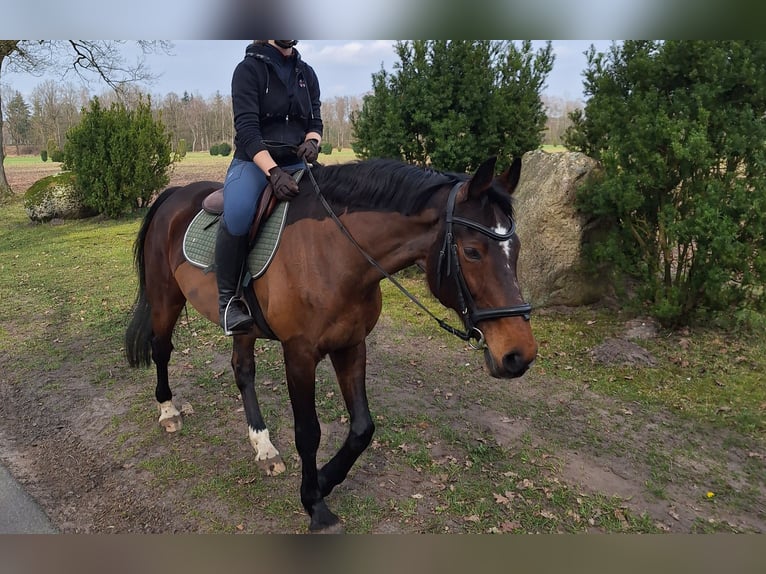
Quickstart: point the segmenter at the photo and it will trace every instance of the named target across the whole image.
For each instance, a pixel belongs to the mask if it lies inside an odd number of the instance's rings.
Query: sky
[[[144,86],[149,93],[163,95],[174,92],[180,95],[186,92],[208,98],[219,92],[223,95],[229,95],[232,72],[244,55],[245,48],[249,42],[242,40],[175,40],[170,55],[150,55],[146,58],[149,68],[159,77],[152,85]],[[312,65],[319,77],[323,100],[327,101],[337,96],[360,96],[371,90],[371,76],[383,67],[390,73],[398,59],[394,50],[395,40],[300,40],[297,47],[305,61]],[[555,55],[554,67],[548,78],[545,94],[573,101],[582,99],[582,71],[587,67],[584,53],[592,43],[601,51],[609,48],[611,40],[555,40],[552,44]],[[47,78],[60,80],[60,75],[40,77],[24,74],[4,72],[2,78],[4,84],[28,97],[34,88]],[[76,75],[70,74],[64,79],[77,85],[79,81]],[[95,94],[104,90],[103,85],[95,84],[90,87]],[[535,47],[544,45],[543,41],[535,41]],[[134,50],[134,59],[139,53]],[[126,55],[130,48],[126,45]]]

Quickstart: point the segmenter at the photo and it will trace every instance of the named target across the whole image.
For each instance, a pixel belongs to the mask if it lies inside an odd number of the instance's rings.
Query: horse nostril
[[[514,352],[509,352],[503,358],[503,365],[507,372],[513,377],[518,377],[524,374],[529,367],[529,363],[524,359],[520,353]]]

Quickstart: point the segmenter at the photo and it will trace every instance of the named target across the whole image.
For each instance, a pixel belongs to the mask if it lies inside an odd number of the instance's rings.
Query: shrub
[[[220,155],[225,157],[230,155],[232,151],[232,147],[229,143],[225,142],[218,144],[219,154]]]
[[[604,176],[578,189],[578,205],[585,215],[606,219],[614,223],[608,237],[593,254],[598,262],[613,264],[630,280],[637,282],[637,298],[647,303],[648,309],[664,326],[675,327],[698,321],[735,314],[754,317],[766,311],[766,147],[766,44],[757,40],[717,41],[678,40],[660,42],[628,41],[604,54],[590,49],[585,79],[586,93],[592,94],[585,107],[570,114],[573,123],[565,135],[565,144],[600,161]]]
[[[186,140],[182,138],[182,139],[179,140],[176,153],[179,159],[183,159],[186,155],[188,150],[187,149],[187,144]]]
[[[327,142],[323,142],[320,147],[320,152],[323,154],[329,155],[332,153],[333,147],[331,143]]]
[[[69,169],[76,174],[85,205],[108,217],[115,218],[127,211],[146,204],[156,192],[169,182],[168,169],[172,162],[170,138],[160,120],[156,120],[152,117],[150,101],[139,101],[135,109],[129,110],[123,104],[113,103],[109,110],[102,108],[98,98],[93,98],[88,110],[83,109],[80,123],[69,130],[65,147],[65,169]]]
[[[41,150],[40,155],[43,162],[47,162],[48,158],[48,155],[47,150],[43,149],[45,150]]]
[[[214,144],[210,147],[209,152],[211,156],[214,156],[219,155],[219,146],[218,144]]]
[[[56,152],[60,150],[54,138],[50,138],[47,143],[46,149],[47,155],[51,161],[61,161],[61,159],[57,160],[53,158],[56,157]]]

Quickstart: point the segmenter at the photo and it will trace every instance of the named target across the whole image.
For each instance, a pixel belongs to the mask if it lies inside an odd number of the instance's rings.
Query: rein
[[[476,323],[485,320],[521,315],[526,321],[530,319],[531,305],[525,304],[501,308],[480,310],[476,307],[460,269],[456,245],[452,229],[453,224],[466,226],[498,241],[508,240],[515,232],[515,223],[511,221],[511,230],[503,235],[474,221],[453,215],[457,193],[462,182],[459,182],[451,189],[447,204],[445,241],[439,256],[437,283],[441,283],[441,270],[445,263],[445,255],[449,252],[449,257],[446,261],[446,275],[454,275],[457,282],[459,303],[462,310],[461,315],[466,330],[459,330],[437,316],[426,307],[362,248],[333,210],[321,192],[310,168],[306,163],[306,169],[315,192],[325,210],[342,232],[366,260],[407,297],[448,332],[467,342],[476,350],[486,347],[483,332],[476,327]],[[475,344],[470,340],[477,339]]]

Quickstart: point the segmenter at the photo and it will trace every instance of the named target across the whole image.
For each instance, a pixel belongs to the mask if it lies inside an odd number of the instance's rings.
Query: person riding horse
[[[248,233],[261,195],[268,182],[279,200],[288,201],[298,194],[298,186],[288,171],[316,161],[323,132],[319,83],[313,68],[303,60],[295,47],[297,40],[256,40],[246,48],[245,58],[236,66],[232,79],[232,99],[235,133],[235,151],[224,182],[224,209],[216,238],[215,257],[220,323],[226,335],[247,332],[254,322],[238,294],[244,265],[248,250]]]

